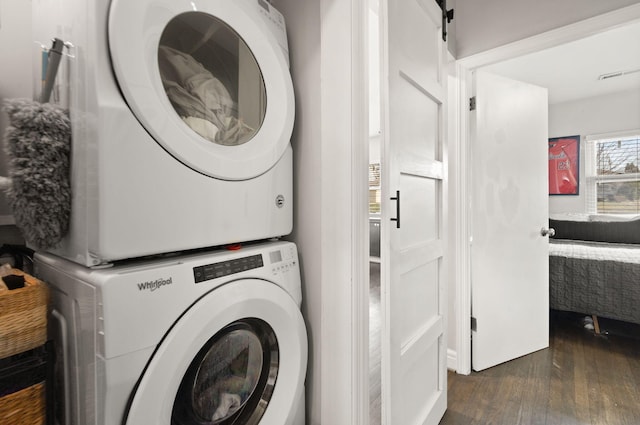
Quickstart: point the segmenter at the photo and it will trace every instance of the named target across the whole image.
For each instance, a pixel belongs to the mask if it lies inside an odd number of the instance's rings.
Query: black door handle
[[[389,220],[397,222],[396,223],[396,228],[400,228],[400,191],[398,190],[396,191],[396,195],[395,197],[391,197],[390,200],[395,200],[396,202],[396,218],[392,218]]]

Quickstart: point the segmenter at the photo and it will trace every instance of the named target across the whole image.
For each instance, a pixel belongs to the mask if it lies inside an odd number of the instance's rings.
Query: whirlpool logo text
[[[172,284],[172,276],[167,279],[160,278],[152,281],[141,282],[137,284],[139,291],[147,290],[151,292],[164,286]]]

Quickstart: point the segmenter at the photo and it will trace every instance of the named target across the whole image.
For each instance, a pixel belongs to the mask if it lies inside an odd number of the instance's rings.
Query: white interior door
[[[445,166],[444,131],[446,74],[443,70],[446,49],[441,32],[441,12],[434,0],[390,0],[381,2],[382,46],[382,177],[381,307],[383,320],[382,331],[382,423],[391,425],[437,424],[446,410],[446,375],[445,302],[443,230],[444,186]]]
[[[549,306],[548,295],[548,238],[540,233],[548,225],[548,177],[547,166],[548,111],[547,89],[479,71],[475,73],[475,111],[471,112],[472,201],[471,205],[472,367],[478,371],[541,349],[548,347]]]

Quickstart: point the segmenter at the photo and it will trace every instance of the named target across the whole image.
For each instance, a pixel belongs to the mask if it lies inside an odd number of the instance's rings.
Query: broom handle
[[[62,54],[64,43],[61,39],[55,38],[52,46],[47,55],[47,67],[45,81],[45,85],[41,94],[40,102],[45,103],[49,102]]]

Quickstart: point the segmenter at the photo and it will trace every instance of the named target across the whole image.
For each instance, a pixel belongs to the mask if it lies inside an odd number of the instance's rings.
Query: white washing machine
[[[72,124],[72,212],[69,234],[53,253],[91,267],[116,260],[286,235],[292,230],[292,152],[290,142],[294,119],[294,95],[290,73],[285,23],[282,15],[265,0],[58,0],[33,0],[33,27],[35,40],[44,45],[55,36],[67,43],[54,96],[70,109]]]
[[[89,269],[47,253],[37,253],[34,273],[50,285],[52,294],[51,335],[57,346],[56,422],[60,425],[215,425],[219,424],[304,425],[304,384],[307,361],[307,340],[305,326],[300,310],[301,290],[297,251],[294,244],[286,242],[269,242],[248,246],[236,251],[219,250],[116,265],[105,269]]]

